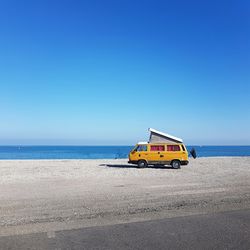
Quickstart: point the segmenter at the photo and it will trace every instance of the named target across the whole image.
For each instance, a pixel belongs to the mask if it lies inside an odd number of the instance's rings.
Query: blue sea
[[[133,146],[0,146],[0,159],[112,159],[127,158],[129,153]],[[250,146],[188,146],[188,151],[194,148],[197,153],[197,157],[229,156],[250,156]]]

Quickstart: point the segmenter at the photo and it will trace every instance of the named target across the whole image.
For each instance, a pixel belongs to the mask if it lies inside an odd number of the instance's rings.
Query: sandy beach
[[[250,157],[217,157],[212,158],[199,158],[195,160],[191,159],[189,165],[177,170],[166,167],[151,167],[139,169],[135,166],[127,164],[127,160],[6,160],[0,161],[0,236],[24,234],[38,232],[47,232],[68,229],[142,221],[198,214],[206,214],[226,211],[246,209],[250,209]]]

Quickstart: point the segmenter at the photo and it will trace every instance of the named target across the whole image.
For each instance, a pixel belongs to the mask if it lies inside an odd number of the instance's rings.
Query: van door
[[[148,161],[147,158],[148,158],[147,145],[138,145],[136,149],[134,150],[133,155],[133,160],[136,160],[137,161],[141,159]]]
[[[165,149],[165,145],[159,144],[152,144],[154,145],[150,145],[150,158],[149,156],[150,160],[148,160],[156,164],[161,164],[162,161],[164,161],[164,155]]]

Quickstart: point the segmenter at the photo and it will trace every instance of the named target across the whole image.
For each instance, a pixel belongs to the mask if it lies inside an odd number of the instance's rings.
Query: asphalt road
[[[118,249],[200,249],[250,249],[250,210],[241,210],[235,211],[203,215],[198,215],[172,218],[150,221],[124,224],[120,224],[108,226],[94,227],[70,230],[23,235],[0,237],[0,250],[13,249],[58,249]]]

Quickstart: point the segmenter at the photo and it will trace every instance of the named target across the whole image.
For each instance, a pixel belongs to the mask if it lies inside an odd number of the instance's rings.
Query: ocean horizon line
[[[130,144],[132,145],[126,144],[128,145],[120,144],[122,145],[116,144],[108,144],[92,145],[88,145],[80,144],[82,145],[66,144],[25,144],[5,144],[1,145],[0,143],[0,147],[44,147],[42,146],[47,147],[117,147],[132,147],[136,145],[137,144]],[[190,147],[190,146],[203,147],[203,146],[210,147],[217,147],[215,146],[221,147],[219,146],[226,147],[233,147],[237,146],[244,147],[249,147],[250,145],[250,144],[187,144],[183,143],[187,146]]]
[[[0,159],[108,159],[127,158],[129,153],[134,147],[134,145],[78,145],[6,145],[4,146],[0,146]],[[250,156],[250,146],[244,145],[229,145],[225,146],[219,145],[186,145],[188,151],[190,151],[193,147],[196,151],[198,157],[207,156]]]

